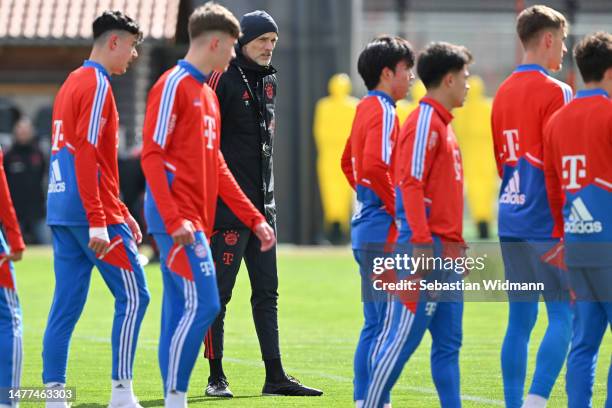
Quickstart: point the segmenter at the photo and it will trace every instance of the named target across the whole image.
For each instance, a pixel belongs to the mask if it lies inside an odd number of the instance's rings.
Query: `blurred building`
[[[473,52],[476,62],[471,70],[482,77],[491,95],[516,64],[519,49],[514,31],[514,21],[518,10],[536,3],[531,0],[435,0],[217,0],[239,16],[255,9],[266,9],[279,25],[279,41],[272,63],[278,70],[277,128],[275,146],[275,174],[279,240],[302,244],[316,243],[322,228],[322,214],[316,172],[316,154],[312,126],[316,101],[325,95],[329,78],[337,72],[350,72],[355,92],[359,97],[366,92],[356,70],[357,57],[363,46],[374,36],[381,33],[405,35],[417,49],[433,40],[444,40],[465,45]],[[88,56],[91,40],[91,21],[104,9],[119,8],[138,20],[147,38],[139,49],[140,57],[126,75],[111,79],[122,124],[122,140],[128,147],[140,143],[147,91],[158,76],[185,53],[187,41],[187,19],[193,8],[206,2],[202,0],[0,0],[0,143],[4,132],[11,129],[15,108],[33,118],[40,138],[46,138],[50,129],[51,106],[54,95],[66,76]],[[572,17],[572,34],[579,37],[595,30],[609,30],[612,19],[612,2],[608,0],[540,0]],[[572,64],[567,62],[559,78],[572,78]]]

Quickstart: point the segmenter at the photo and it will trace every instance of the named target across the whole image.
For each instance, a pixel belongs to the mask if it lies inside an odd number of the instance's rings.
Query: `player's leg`
[[[227,305],[230,301],[243,256],[251,233],[248,229],[222,229],[215,232],[211,238],[211,243],[210,247],[215,265],[217,283],[220,299],[221,309],[215,320],[208,330],[204,340],[205,348],[204,355],[209,361],[209,376],[205,394],[209,396],[229,397],[233,396],[226,378],[222,365],[224,338],[224,321]]]
[[[112,352],[112,389],[110,406],[137,406],[137,400],[134,395],[132,386],[133,372],[133,365],[141,323],[150,300],[150,296],[147,287],[144,271],[137,258],[137,248],[131,232],[125,223],[107,226],[111,242],[107,253],[101,258],[96,256],[92,251],[88,251],[88,255],[95,264],[109,289],[115,298],[113,323],[111,336]],[[80,234],[87,234],[87,229],[81,229]]]
[[[552,302],[546,302],[546,306],[548,315],[548,326],[545,333],[537,353],[535,370],[529,394],[539,396],[548,399],[557,378],[563,366],[568,351],[572,333],[572,322],[573,312],[569,302],[557,301]]]
[[[612,294],[612,283],[610,283],[610,270],[595,268],[572,268],[570,272],[571,284],[575,292],[577,300],[575,306],[574,331],[567,363],[566,382],[566,390],[568,397],[568,404],[569,408],[580,407],[590,407],[591,405],[596,366],[600,344],[608,328],[612,328],[612,302],[607,301]],[[608,395],[610,395],[610,381],[608,387]],[[611,401],[608,396],[608,405]]]
[[[178,407],[185,402],[190,377],[206,332],[220,311],[220,304],[216,281],[214,264],[207,240],[202,232],[198,231],[195,235],[196,240],[193,244],[186,246],[173,246],[168,251],[168,246],[171,242],[157,241],[161,244],[160,249],[169,252],[168,268],[172,271],[171,278],[175,281],[175,285],[182,288],[182,296],[183,303],[182,314],[173,313],[172,318],[179,322],[171,335],[168,353],[168,364],[165,387],[167,391],[166,400],[166,407]]]
[[[377,309],[373,301],[363,301],[363,307],[364,323],[361,330],[354,357],[354,401],[363,401],[366,393],[371,371],[374,364],[371,360],[372,355],[371,352],[376,342],[379,324],[379,317]]]
[[[2,259],[0,265],[2,277],[2,281],[0,285],[0,350],[4,350],[0,355],[0,407],[6,407],[17,406],[16,402],[9,397],[9,388],[19,388],[20,384],[23,352],[22,349],[22,318],[20,304],[14,284],[14,276],[12,268],[12,263],[6,259]],[[0,234],[1,243],[4,250],[3,254],[6,254],[6,246]]]
[[[359,266],[361,281],[361,294],[363,306],[363,310],[364,322],[361,330],[354,357],[354,401],[363,401],[366,393],[369,380],[370,370],[373,364],[371,360],[373,350],[376,346],[376,342],[377,338],[380,333],[380,318],[378,313],[380,309],[377,305],[378,299],[372,288],[371,275],[371,257],[367,251],[354,249],[354,256]],[[378,345],[378,351],[383,346]]]
[[[73,233],[73,227],[52,226],[54,260],[55,286],[53,299],[44,334],[42,355],[43,359],[43,383],[50,387],[62,387],[66,382],[66,370],[70,340],[75,326],[81,314],[87,298],[93,264],[82,249],[77,237]]]
[[[169,252],[173,245],[172,238],[166,234],[154,234],[155,243],[159,249],[160,253],[160,267],[162,275],[163,288],[162,299],[161,322],[160,334],[158,348],[158,360],[161,374],[164,393],[164,398],[167,392],[166,386],[169,358],[169,349],[172,336],[175,331],[181,316],[183,315],[184,303],[184,294],[182,285],[173,278],[171,270],[167,267]]]
[[[568,353],[572,332],[573,309],[569,301],[569,284],[567,272],[546,263],[541,260],[542,255],[550,250],[556,242],[536,242],[531,244],[531,254],[537,281],[543,283],[545,289],[543,293],[548,317],[548,325],[538,350],[534,374],[528,396],[525,400],[526,407],[544,405],[548,399],[557,378],[562,368]]]
[[[595,376],[595,368],[600,344],[607,328],[608,324],[605,312],[598,302],[581,301],[576,303],[575,307],[574,330],[570,351],[567,362],[566,383],[566,390],[568,398],[568,407],[572,408],[585,407],[590,407],[591,403]]]
[[[20,384],[22,365],[22,316],[20,304],[17,292],[13,264],[5,257],[9,249],[1,232],[0,234],[0,350],[4,350],[0,355],[0,407],[18,406],[16,402],[9,398],[8,392],[10,388],[19,388]]]
[[[432,338],[431,352],[430,356],[432,377],[438,393],[442,407],[461,407],[460,388],[459,354],[462,343],[462,328],[463,302],[439,302],[429,327]]]
[[[399,377],[403,368],[420,343],[429,324],[437,303],[424,300],[417,303],[417,309],[413,310],[405,305],[400,301],[396,299],[389,305],[391,322],[390,334],[380,350],[372,369],[363,408],[382,408],[386,402],[392,388]]]
[[[537,319],[539,293],[509,292],[509,308],[508,323],[501,350],[501,362],[505,401],[507,408],[518,408],[522,405],[527,366],[528,346],[531,333]],[[535,278],[529,245],[525,241],[500,237],[506,279],[512,282],[534,282]]]
[[[393,300],[393,296],[390,294],[386,294],[385,299],[377,297],[373,304],[375,308],[375,314],[374,318],[378,319],[378,323],[375,329],[375,339],[371,342],[371,346],[368,354],[369,356],[367,369],[368,375],[368,384],[369,382],[373,367],[376,361],[376,358],[380,352],[383,346],[391,334],[391,310],[390,305]],[[386,404],[390,404],[390,393],[383,395],[382,401]]]

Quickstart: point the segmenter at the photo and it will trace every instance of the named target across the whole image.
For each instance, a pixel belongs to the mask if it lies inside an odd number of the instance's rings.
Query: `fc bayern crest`
[[[207,254],[207,252],[205,246],[201,243],[196,243],[194,246],[194,252],[198,258],[206,258]]]
[[[274,97],[274,88],[272,83],[267,83],[265,87],[265,91],[267,99],[272,100]]]
[[[224,236],[225,244],[229,246],[233,246],[237,244],[239,236],[239,234],[235,231],[231,230],[224,233]]]

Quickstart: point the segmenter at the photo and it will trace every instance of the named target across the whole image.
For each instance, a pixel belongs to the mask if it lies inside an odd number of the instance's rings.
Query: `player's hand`
[[[7,259],[13,262],[17,262],[21,260],[22,259],[23,251],[14,251],[7,255]]]
[[[132,233],[133,237],[137,244],[140,244],[142,241],[142,233],[139,225],[132,215],[127,216],[129,217],[125,217],[125,221]]]
[[[195,240],[195,228],[191,222],[187,220],[185,220],[180,228],[174,231],[171,235],[174,243],[178,245],[187,245],[192,244]]]
[[[416,259],[421,258],[423,259],[419,263],[419,267],[414,273],[422,277],[426,276],[432,272],[432,269],[429,268],[431,261],[428,260],[434,257],[433,245],[422,244],[420,245],[416,244],[413,246],[412,257]]]
[[[89,240],[88,247],[98,255],[102,255],[107,249],[109,245],[109,241],[107,241],[97,238],[94,237]]]
[[[256,236],[261,242],[261,251],[264,252],[269,250],[275,246],[276,240],[275,233],[271,226],[266,222],[262,222],[256,226],[254,231]]]
[[[108,247],[110,243],[110,241],[106,227],[89,227],[89,240],[88,247],[98,255],[104,254]]]

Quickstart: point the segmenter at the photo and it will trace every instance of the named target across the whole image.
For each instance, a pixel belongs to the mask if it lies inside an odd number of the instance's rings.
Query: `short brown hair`
[[[602,80],[605,72],[612,67],[612,34],[605,32],[597,32],[583,38],[574,48],[574,56],[584,82],[598,82]]]
[[[557,30],[562,29],[565,33],[567,32],[568,24],[564,16],[559,12],[549,7],[542,5],[534,5],[524,10],[518,15],[516,27],[518,35],[524,47],[533,40],[538,37],[543,30],[550,29]]]
[[[237,39],[240,34],[240,26],[238,21],[234,15],[226,8],[218,4],[211,1],[195,9],[189,18],[188,25],[188,31],[191,40],[207,32],[216,31],[220,31],[228,34]]]

